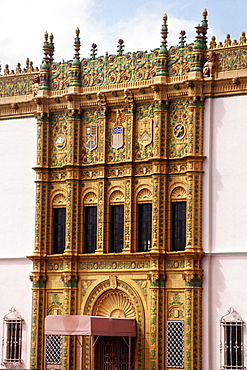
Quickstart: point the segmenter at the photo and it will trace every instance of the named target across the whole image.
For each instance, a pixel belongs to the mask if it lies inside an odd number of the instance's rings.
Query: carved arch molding
[[[143,361],[145,356],[143,356],[144,351],[145,325],[145,313],[141,299],[136,291],[130,285],[125,282],[118,280],[115,288],[112,287],[111,278],[101,283],[94,288],[90,294],[84,306],[83,314],[110,317],[117,317],[136,318],[137,324],[137,333],[136,360],[138,364],[138,369],[142,369],[144,365]]]

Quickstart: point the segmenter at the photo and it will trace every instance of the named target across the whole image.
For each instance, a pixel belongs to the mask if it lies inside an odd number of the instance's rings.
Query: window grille
[[[61,364],[62,362],[62,336],[58,335],[47,335],[46,338],[46,364]]]
[[[167,367],[170,368],[183,368],[184,366],[184,321],[180,320],[168,320],[167,323]]]
[[[220,350],[221,348],[221,369],[236,370],[245,369],[244,364],[244,354],[243,333],[244,323],[242,319],[236,311],[231,307],[228,311],[228,313],[222,317],[220,321],[221,329]]]
[[[23,362],[21,358],[22,346],[22,328],[23,320],[20,315],[18,311],[12,306],[9,313],[4,316],[3,321],[3,329],[2,352],[2,359],[1,364],[8,368],[15,368]]]

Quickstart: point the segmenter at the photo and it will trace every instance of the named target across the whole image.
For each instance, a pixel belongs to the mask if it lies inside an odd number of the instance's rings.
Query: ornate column
[[[165,297],[164,293],[165,289],[165,281],[164,274],[158,272],[159,268],[157,271],[152,271],[150,274],[150,370],[160,370],[164,369],[165,355],[164,349],[165,347],[165,335],[164,331],[165,311]],[[152,265],[156,270],[157,266],[157,260],[150,261]]]
[[[201,369],[202,364],[201,361],[201,351],[202,329],[202,290],[201,286],[202,286],[201,274],[194,273],[190,274],[188,273],[184,273],[185,285],[185,347],[184,351],[185,355],[185,369],[188,370],[197,369]],[[191,264],[200,263],[199,261],[191,259],[186,261],[186,265]]]
[[[128,161],[132,161],[133,159],[134,154],[133,147],[133,143],[134,123],[134,97],[132,91],[128,89],[124,89],[124,99],[126,107],[126,115],[127,119],[126,126],[126,132],[125,136],[126,144],[126,160]]]
[[[96,253],[103,253],[104,249],[105,231],[104,223],[105,217],[105,201],[104,203],[105,195],[105,181],[100,181],[98,184],[98,213],[97,232],[97,248]]]
[[[39,272],[40,268],[38,263],[34,263],[34,270],[31,279],[33,283],[32,292],[32,311],[31,342],[31,346],[30,365],[31,369],[43,369],[43,353],[44,355],[43,341],[44,335],[43,326],[45,315],[45,292],[46,282],[45,277],[39,276]]]
[[[131,207],[132,201],[131,203],[132,195],[132,183],[131,179],[129,179],[125,181],[125,226],[124,230],[125,234],[124,239],[124,245],[123,252],[130,252],[131,248],[131,244],[132,226],[132,221],[131,223],[132,217]]]

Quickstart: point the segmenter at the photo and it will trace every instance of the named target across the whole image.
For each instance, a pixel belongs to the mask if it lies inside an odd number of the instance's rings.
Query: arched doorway
[[[123,370],[134,369],[135,347],[135,342],[134,338],[121,336],[101,336],[96,339],[94,349],[94,364],[95,370]],[[136,316],[135,309],[130,299],[126,293],[117,289],[111,289],[100,296],[96,302],[94,307],[93,314],[95,316],[101,316],[119,318],[135,318]]]
[[[94,354],[95,366],[92,370],[99,370],[101,365],[99,360],[102,356],[101,351],[112,353],[111,352],[112,347],[118,356],[126,357],[123,353],[119,356],[119,346],[122,351],[131,350],[131,369],[144,369],[145,357],[145,313],[143,305],[143,300],[132,286],[114,276],[110,276],[109,279],[102,282],[96,286],[92,287],[91,291],[88,295],[82,310],[83,314],[87,315],[111,317],[130,318],[135,319],[137,324],[137,335],[129,347],[128,338],[119,339],[102,339],[98,342],[99,338],[93,338],[97,341],[94,344]],[[108,367],[107,358],[105,358],[106,368],[103,367],[104,370],[113,370],[118,369],[112,360]],[[89,369],[89,362],[84,360],[83,369]],[[124,365],[120,363],[119,365],[119,369],[124,370]],[[107,351],[102,350],[105,344],[108,348]],[[115,348],[117,341],[118,343],[118,348]]]

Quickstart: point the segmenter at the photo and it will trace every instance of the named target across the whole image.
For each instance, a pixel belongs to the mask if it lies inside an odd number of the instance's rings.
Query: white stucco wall
[[[203,261],[204,276],[203,291],[203,370],[214,369],[220,369],[220,318],[227,313],[228,308],[232,307],[239,313],[243,320],[247,323],[247,315],[246,311],[247,303],[246,287],[247,277],[247,199],[246,195],[247,179],[247,135],[246,131],[247,115],[247,96],[210,99],[206,100],[205,107],[204,132],[204,154],[206,158],[204,162],[203,195],[203,247],[206,254]],[[247,353],[247,337],[245,332],[245,354]],[[245,366],[247,364],[247,356],[245,355]]]
[[[30,368],[30,362],[31,318],[31,283],[29,278],[32,268],[32,262],[25,257],[33,252],[34,244],[35,216],[35,173],[32,169],[36,164],[36,123],[35,119],[20,119],[12,120],[0,121],[0,215],[0,294],[1,298],[0,313],[0,320],[8,313],[11,307],[15,307],[19,312],[24,320],[23,331],[23,338],[22,354],[24,362],[21,368]],[[2,323],[0,322],[0,340],[2,338]]]
[[[36,163],[36,124],[34,119],[21,119],[17,120],[12,120],[0,121],[0,223],[0,258],[13,257],[23,257],[32,253],[34,246],[34,237],[35,195],[35,173],[32,169]]]
[[[21,314],[23,320],[22,347],[22,355],[23,363],[21,368],[26,369],[30,368],[30,355],[31,333],[31,309],[32,305],[31,288],[31,281],[28,279],[32,268],[31,262],[27,259],[13,259],[0,259],[0,279],[1,283],[0,290],[1,299],[0,312],[0,337],[2,341],[3,330],[2,321],[5,314],[9,313],[10,308],[13,307]],[[0,350],[2,357],[2,346]],[[2,365],[1,368],[5,368]]]

